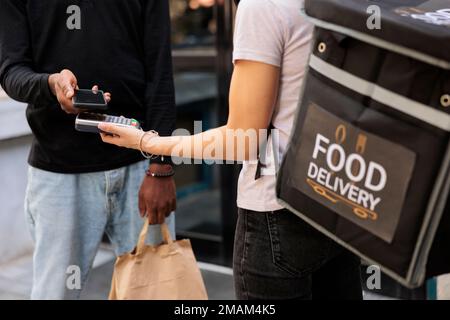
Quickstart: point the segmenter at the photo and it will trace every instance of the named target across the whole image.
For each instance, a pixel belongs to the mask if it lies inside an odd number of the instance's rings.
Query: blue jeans
[[[85,285],[96,254],[105,231],[110,239],[117,256],[133,250],[144,221],[139,215],[138,204],[138,193],[148,165],[146,160],[129,166],[110,171],[82,174],[58,174],[30,167],[28,174],[28,183],[25,202],[25,211],[35,245],[33,261],[33,283],[31,299],[77,299]],[[150,244],[159,244],[162,240],[159,226],[151,226],[148,239]],[[174,213],[166,220],[174,237]],[[78,285],[76,278],[79,274]]]

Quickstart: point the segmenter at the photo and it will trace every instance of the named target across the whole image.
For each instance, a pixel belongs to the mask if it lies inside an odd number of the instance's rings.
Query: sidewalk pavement
[[[24,300],[29,299],[32,281],[32,255],[31,253],[8,264],[0,266],[0,300]],[[89,300],[103,300],[107,299],[110,287],[115,258],[113,252],[106,247],[101,247],[94,262],[94,266],[86,287],[80,299]],[[208,293],[211,300],[234,300],[234,290],[232,278],[232,270],[228,268],[203,263],[199,263]]]
[[[32,280],[32,255],[31,253],[6,265],[0,265],[0,300],[25,300],[29,298]],[[89,280],[81,298],[85,300],[106,300],[108,295],[114,264],[114,254],[106,247],[102,247],[97,256],[94,263],[94,267]],[[232,273],[230,268],[199,262],[199,266],[202,272],[210,299],[213,300],[235,300]],[[446,300],[450,299],[450,274],[439,278],[438,285],[438,298]],[[382,296],[368,292],[364,292],[364,300],[391,300],[392,298]]]

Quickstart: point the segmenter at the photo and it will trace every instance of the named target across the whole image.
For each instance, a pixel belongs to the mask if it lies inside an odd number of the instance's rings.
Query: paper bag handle
[[[140,254],[144,251],[145,245],[145,240],[146,240],[149,227],[149,224],[147,220],[145,220],[143,227],[139,236],[136,253],[139,255]],[[172,244],[173,242],[169,229],[166,223],[164,223],[160,225],[161,227],[161,231],[164,243],[168,244]]]

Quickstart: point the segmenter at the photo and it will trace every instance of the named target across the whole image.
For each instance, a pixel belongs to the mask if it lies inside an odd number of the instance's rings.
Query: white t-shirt
[[[247,60],[260,62],[276,66],[281,68],[279,95],[274,110],[272,124],[279,132],[275,155],[280,160],[286,149],[292,128],[310,51],[313,27],[300,13],[303,6],[303,0],[242,0],[239,5],[236,20],[233,60]],[[275,183],[276,185],[275,169],[274,158],[271,138],[269,141],[266,156],[270,163],[262,172],[261,179],[255,180],[257,162],[244,162],[239,179],[237,205],[241,208],[261,212],[278,210],[283,209],[276,200]]]

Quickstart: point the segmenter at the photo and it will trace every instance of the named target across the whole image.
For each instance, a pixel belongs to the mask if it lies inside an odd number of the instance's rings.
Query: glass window
[[[186,70],[191,71],[195,69],[196,72],[203,71],[215,71],[215,62],[217,54],[216,48],[216,21],[214,8],[215,4],[215,0],[170,0],[171,8],[172,32],[172,40],[174,64],[175,71],[182,71]]]
[[[218,95],[216,63],[217,63],[216,36],[215,0],[170,0],[171,9],[172,39],[175,78],[176,97],[178,113],[177,128],[187,129],[190,133],[194,133],[194,121],[201,121],[202,130],[217,126],[217,107]],[[190,238],[207,240],[217,243],[221,241],[220,196],[217,166],[188,164],[175,167],[177,172],[176,177],[178,195],[177,222],[177,232],[181,237],[185,236]]]
[[[174,49],[187,48],[214,47],[215,42],[216,26],[214,15],[214,0],[171,0],[171,10],[173,34],[172,36]]]

